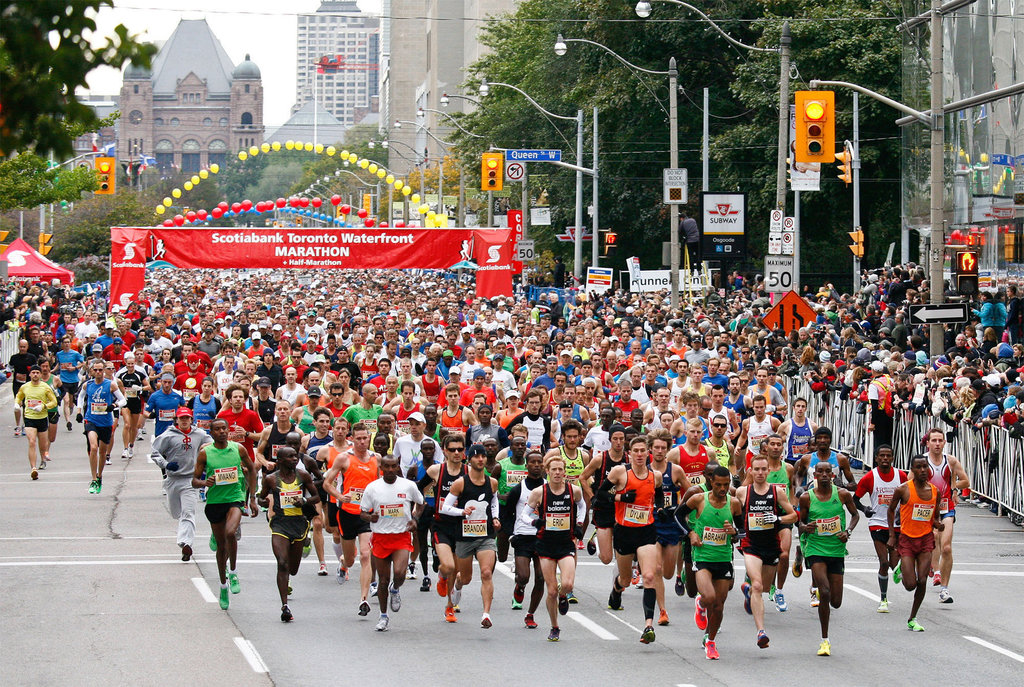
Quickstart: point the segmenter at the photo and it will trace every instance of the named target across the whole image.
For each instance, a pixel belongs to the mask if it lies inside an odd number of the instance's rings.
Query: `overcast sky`
[[[238,65],[248,52],[261,71],[264,90],[264,123],[268,128],[279,126],[288,119],[295,96],[296,41],[296,14],[314,12],[321,5],[319,0],[159,0],[115,0],[115,7],[103,9],[97,16],[97,34],[107,37],[118,24],[123,24],[133,33],[151,41],[165,41],[181,19],[206,19],[232,61]],[[122,72],[107,68],[94,70],[89,76],[90,93],[101,95],[115,95],[119,93],[122,81]],[[380,13],[380,0],[357,0],[363,11]]]

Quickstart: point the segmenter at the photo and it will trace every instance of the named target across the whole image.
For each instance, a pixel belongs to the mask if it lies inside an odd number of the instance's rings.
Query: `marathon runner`
[[[927,434],[928,462],[931,473],[930,482],[938,491],[938,503],[940,515],[945,526],[939,532],[937,544],[932,554],[933,585],[939,586],[939,602],[944,603],[953,603],[953,598],[948,589],[953,563],[952,541],[956,516],[956,508],[958,497],[962,490],[970,488],[970,481],[960,461],[952,455],[945,453],[946,439],[943,430],[932,428]]]
[[[519,437],[524,451],[526,474],[505,496],[501,509],[502,530],[511,531],[510,543],[514,552],[515,571],[512,609],[522,610],[526,587],[530,579],[532,566],[534,581],[530,600],[524,620],[525,627],[536,630],[537,624],[534,617],[544,592],[544,579],[540,559],[537,554],[537,528],[533,523],[534,516],[528,507],[528,501],[533,491],[545,484],[544,458],[539,449],[525,450],[525,437]]]
[[[887,597],[889,570],[893,570],[893,581],[898,585],[901,580],[901,566],[899,554],[896,548],[888,546],[891,533],[888,524],[888,509],[897,487],[907,481],[906,471],[893,469],[892,465],[894,458],[892,447],[884,444],[875,448],[874,468],[861,477],[853,497],[858,501],[865,495],[870,495],[870,504],[863,510],[868,518],[869,531],[879,563],[878,576],[878,583],[880,591],[880,601],[877,611],[881,613],[889,613],[889,602]],[[900,528],[897,522],[894,526],[897,534]]]
[[[192,480],[199,451],[214,441],[203,429],[193,428],[192,411],[186,407],[179,407],[175,412],[175,424],[154,440],[151,453],[152,460],[163,472],[165,476],[163,484],[170,516],[178,520],[176,543],[181,551],[181,561],[189,561],[192,555],[195,532],[195,514],[198,502],[198,490],[193,487]]]

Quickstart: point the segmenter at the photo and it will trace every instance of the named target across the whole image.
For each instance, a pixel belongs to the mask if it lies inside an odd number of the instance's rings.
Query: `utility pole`
[[[943,261],[944,230],[942,222],[944,201],[943,153],[944,135],[943,93],[942,73],[943,69],[942,17],[940,12],[941,0],[932,0],[930,23],[931,55],[930,114],[932,119],[930,149],[930,178],[931,186],[929,266],[930,303],[941,304],[944,300]],[[934,357],[942,354],[944,341],[943,326],[936,323],[929,326],[929,343],[930,355]]]
[[[790,60],[790,29],[788,21],[784,21],[782,26],[780,38],[780,65],[778,139],[776,206],[785,216],[786,200],[786,162],[789,144],[789,82]],[[794,283],[799,284],[799,271],[794,276]]]
[[[679,216],[678,205],[673,203],[670,207],[670,274],[671,306],[674,310],[679,307],[679,269],[680,253],[679,230]],[[670,168],[674,169],[678,168],[677,81],[678,74],[675,57],[671,57],[669,63],[669,96],[670,110],[669,114],[670,122]]]
[[[860,198],[860,173],[859,132],[859,93],[853,92],[853,133],[852,150],[853,156],[850,162],[852,170],[853,192],[853,231],[861,231]],[[861,285],[861,258],[854,255],[853,286],[854,292],[859,292]]]

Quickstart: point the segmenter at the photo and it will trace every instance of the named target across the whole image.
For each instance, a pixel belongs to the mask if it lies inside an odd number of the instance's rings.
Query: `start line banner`
[[[145,269],[148,262],[160,262],[162,266],[189,269],[267,268],[272,269],[445,269],[460,261],[472,261],[477,264],[477,297],[513,296],[512,279],[513,233],[510,229],[332,228],[282,228],[278,229],[226,228],[195,229],[152,227],[130,228],[114,226],[111,230],[111,305],[127,307],[145,286]]]

